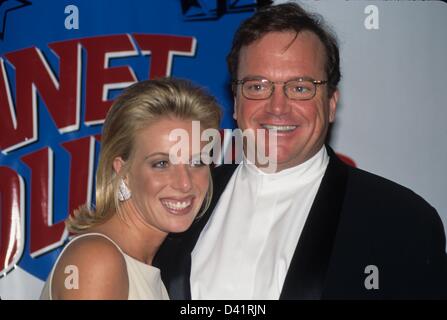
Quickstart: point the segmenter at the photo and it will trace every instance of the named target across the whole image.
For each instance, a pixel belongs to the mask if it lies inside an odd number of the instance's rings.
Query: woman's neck
[[[151,265],[153,258],[166,237],[167,233],[156,228],[145,221],[133,207],[130,203],[126,202],[123,207],[123,218],[117,212],[107,221],[103,224],[96,227],[92,228],[91,232],[100,232],[112,238],[126,254],[146,264]]]

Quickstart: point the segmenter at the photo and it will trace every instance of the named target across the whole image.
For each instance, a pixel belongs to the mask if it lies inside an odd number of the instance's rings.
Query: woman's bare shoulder
[[[60,258],[55,269],[53,277],[52,286],[53,299],[127,299],[128,295],[128,277],[126,264],[124,256],[114,243],[102,236],[98,235],[91,235],[72,240]]]

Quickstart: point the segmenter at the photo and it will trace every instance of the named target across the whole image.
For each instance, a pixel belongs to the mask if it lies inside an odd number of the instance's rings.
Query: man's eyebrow
[[[283,81],[281,82],[287,82],[301,79],[302,80],[316,80],[312,77],[307,75],[296,75],[298,76],[294,76],[290,77]],[[245,81],[250,80],[267,80],[272,82],[276,82],[277,81],[273,81],[265,77],[261,76],[257,76],[253,75],[254,76],[248,75],[241,79]]]

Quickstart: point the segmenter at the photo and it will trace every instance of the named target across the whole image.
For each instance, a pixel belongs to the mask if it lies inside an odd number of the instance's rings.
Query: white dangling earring
[[[131,198],[131,192],[127,186],[122,178],[120,180],[118,193],[118,197],[119,201],[125,201]]]

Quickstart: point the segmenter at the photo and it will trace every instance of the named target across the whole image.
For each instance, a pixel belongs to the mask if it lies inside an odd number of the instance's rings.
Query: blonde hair
[[[185,80],[170,78],[163,78],[139,82],[127,88],[115,101],[108,112],[103,128],[103,132],[101,140],[101,149],[96,176],[96,208],[92,209],[84,205],[74,212],[66,221],[66,226],[71,233],[79,233],[91,227],[105,222],[116,212],[120,213],[120,207],[117,194],[120,178],[126,175],[129,169],[129,164],[134,147],[135,133],[161,118],[172,117],[184,120],[195,120],[200,121],[201,129],[218,128],[221,116],[221,111],[216,100],[202,89]],[[212,183],[210,174],[210,182],[208,191],[200,214],[206,211],[212,198]],[[113,162],[116,157],[120,157],[126,162],[118,175],[113,168]]]

